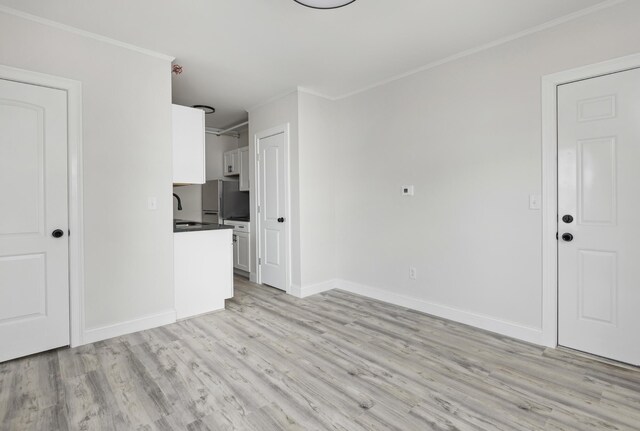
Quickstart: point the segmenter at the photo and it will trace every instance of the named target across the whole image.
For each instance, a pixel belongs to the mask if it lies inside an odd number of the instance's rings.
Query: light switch
[[[402,186],[402,195],[407,196],[413,196],[414,194],[414,186],[412,185],[404,185],[406,186]]]
[[[542,196],[533,194],[529,196],[529,208],[532,210],[540,210],[541,208],[541,197]]]
[[[157,201],[156,197],[149,197],[148,200],[148,209],[151,210],[157,210]]]

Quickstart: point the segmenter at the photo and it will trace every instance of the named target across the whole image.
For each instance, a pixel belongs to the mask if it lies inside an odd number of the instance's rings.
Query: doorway
[[[0,230],[0,336],[3,346],[0,356],[2,361],[66,345],[77,346],[83,343],[83,306],[82,151],[82,98],[80,82],[6,66],[0,65],[0,107],[2,111],[0,147],[3,179],[0,183],[5,197]]]
[[[289,292],[290,288],[290,236],[291,228],[289,194],[289,141],[288,124],[256,134],[255,138],[256,158],[256,190],[258,191],[257,202],[257,255],[258,283],[265,284]]]
[[[635,262],[640,258],[640,230],[634,224],[640,217],[640,206],[636,204],[640,178],[637,167],[640,163],[640,128],[636,120],[640,107],[640,56],[632,56],[544,77],[543,82],[543,204],[544,208],[543,235],[543,343],[554,347],[558,345],[623,362],[640,365],[640,344],[634,334],[640,322],[635,311],[640,304],[640,292],[636,287],[640,278],[640,270]]]

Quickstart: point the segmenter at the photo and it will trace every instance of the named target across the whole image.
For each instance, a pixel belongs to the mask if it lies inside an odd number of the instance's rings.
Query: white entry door
[[[287,281],[288,233],[286,226],[289,221],[286,217],[287,198],[286,191],[287,172],[285,140],[285,133],[282,132],[258,139],[259,167],[259,198],[260,244],[259,267],[262,283],[275,287],[282,290],[287,290]]]
[[[559,294],[559,344],[568,347],[636,365],[640,363],[640,70],[636,69],[559,86],[558,91],[558,124]]]
[[[69,344],[69,295],[67,175],[67,100],[65,91],[9,81],[0,79],[0,362]]]

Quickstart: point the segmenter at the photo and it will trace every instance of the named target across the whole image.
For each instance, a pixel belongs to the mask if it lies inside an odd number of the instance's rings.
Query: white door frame
[[[291,214],[290,201],[291,201],[290,188],[290,124],[286,123],[264,131],[259,132],[254,135],[254,146],[255,150],[254,157],[254,177],[255,183],[253,189],[256,195],[254,213],[257,216],[256,225],[255,243],[256,269],[257,274],[256,279],[257,284],[262,284],[261,264],[259,265],[261,241],[261,220],[258,211],[258,206],[260,202],[260,190],[261,183],[260,179],[259,144],[259,140],[282,133],[284,134],[284,153],[285,201],[285,228],[287,237],[285,263],[286,267],[285,274],[285,290],[289,295],[291,292]]]
[[[557,179],[557,89],[559,85],[636,68],[640,68],[640,54],[627,56],[548,75],[542,76],[542,206],[543,210],[542,243],[543,296],[542,301],[542,341],[544,345],[551,347],[557,347],[558,343],[558,255],[556,234],[558,230]]]
[[[82,82],[7,66],[0,64],[0,79],[62,90],[67,93],[67,117],[68,125],[67,129],[68,161],[68,210],[70,235],[68,239],[69,243],[69,269],[70,319],[69,326],[71,347],[75,347],[83,344],[84,322],[84,287],[83,220],[83,182],[82,159]]]

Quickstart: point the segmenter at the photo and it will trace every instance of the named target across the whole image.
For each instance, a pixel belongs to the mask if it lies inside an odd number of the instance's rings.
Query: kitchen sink
[[[199,222],[189,221],[177,221],[173,223],[176,228],[186,228],[195,226],[199,226],[203,225],[203,224]]]

